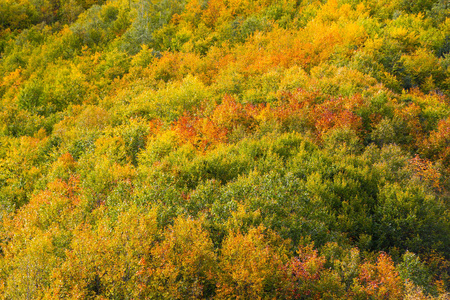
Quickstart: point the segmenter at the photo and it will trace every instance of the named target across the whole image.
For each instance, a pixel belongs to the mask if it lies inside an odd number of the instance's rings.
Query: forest
[[[327,299],[450,300],[450,1],[443,0],[0,0],[0,299]]]

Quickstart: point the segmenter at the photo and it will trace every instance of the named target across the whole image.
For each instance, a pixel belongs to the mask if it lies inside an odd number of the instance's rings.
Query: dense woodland
[[[443,0],[0,0],[0,299],[450,299],[450,279],[450,2]]]

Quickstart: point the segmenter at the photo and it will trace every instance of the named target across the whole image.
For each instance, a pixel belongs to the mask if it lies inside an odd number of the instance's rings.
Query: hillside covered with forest
[[[450,2],[443,0],[0,0],[0,299],[440,299],[450,299]]]

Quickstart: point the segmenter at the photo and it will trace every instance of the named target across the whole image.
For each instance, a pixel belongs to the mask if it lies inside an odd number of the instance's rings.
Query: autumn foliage
[[[449,299],[450,279],[450,8],[446,0],[325,0],[317,1],[231,0],[0,0],[0,299]]]

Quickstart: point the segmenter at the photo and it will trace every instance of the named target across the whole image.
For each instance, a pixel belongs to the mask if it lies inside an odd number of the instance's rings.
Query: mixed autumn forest
[[[0,0],[0,299],[410,299],[450,299],[450,281],[450,3],[446,0],[9,0]]]

